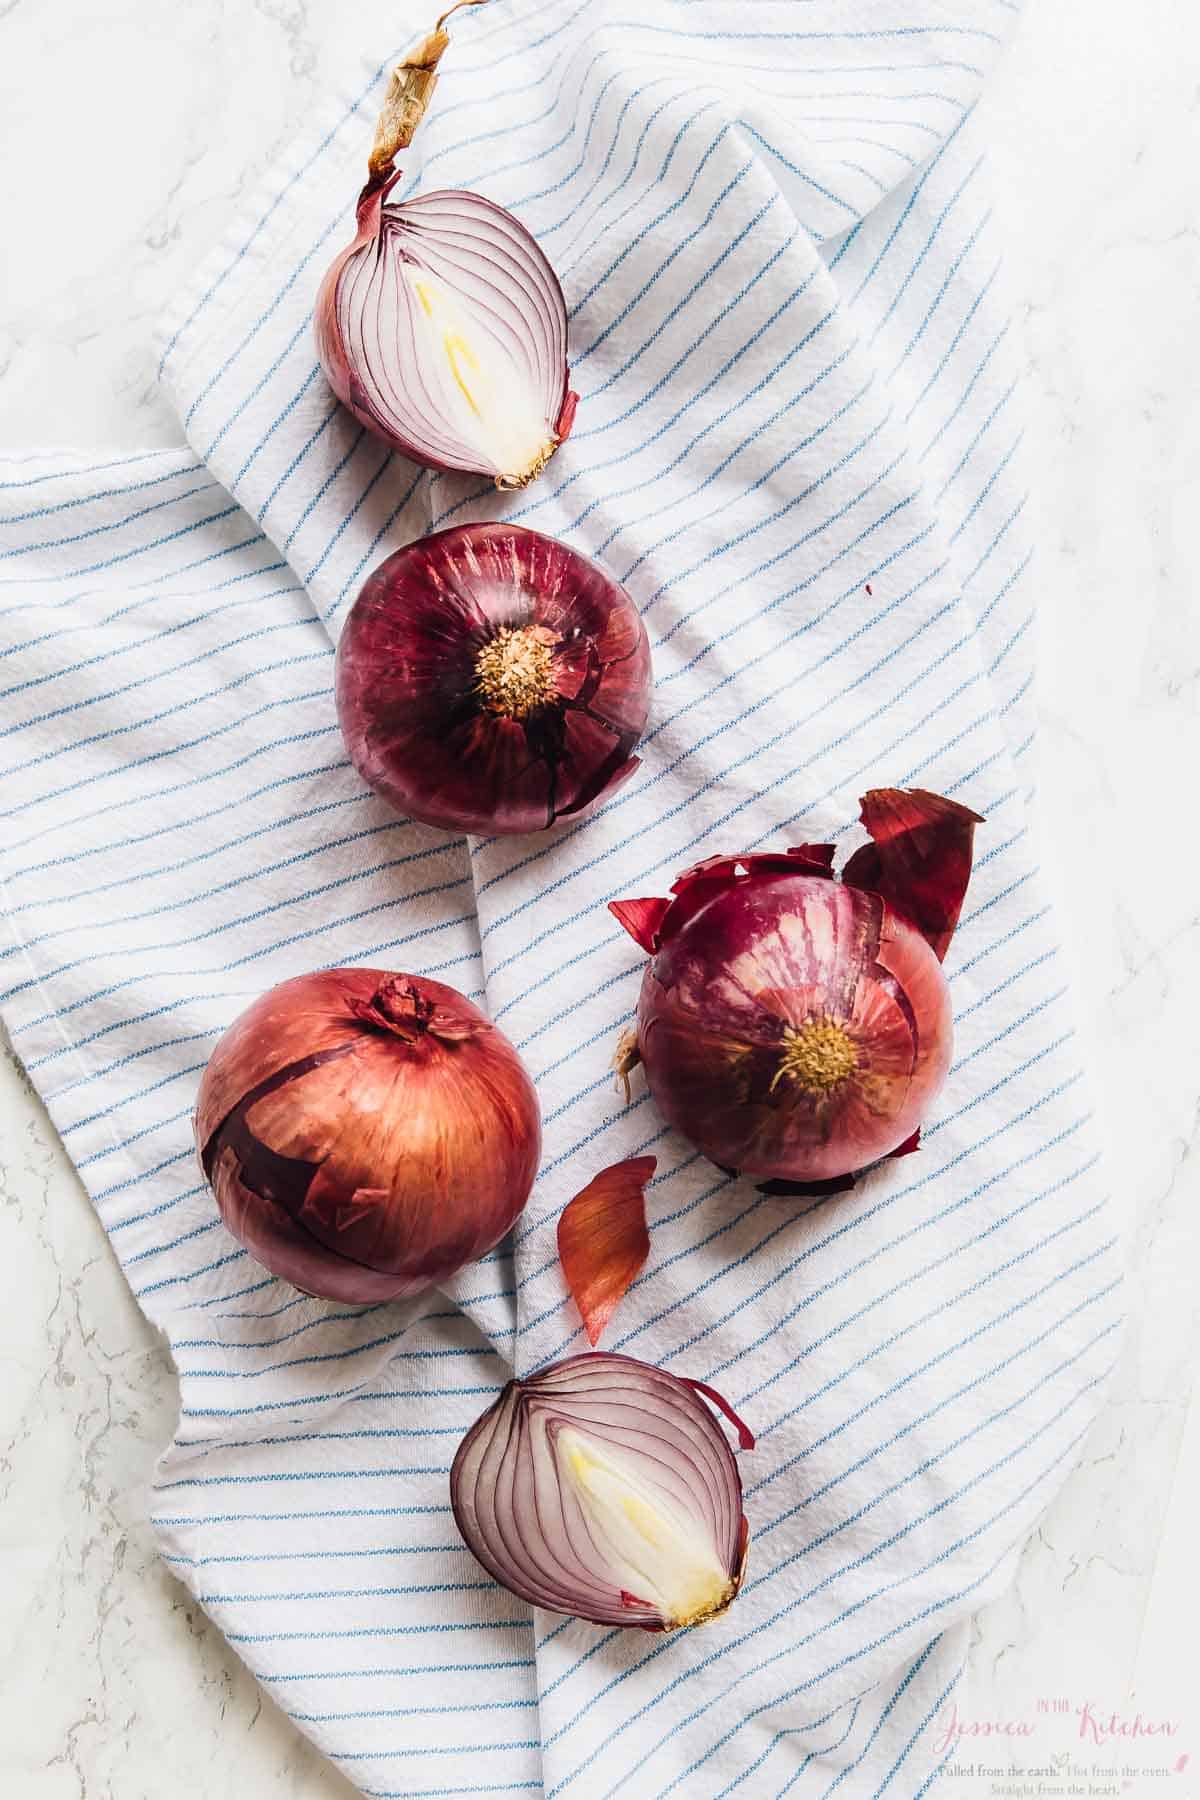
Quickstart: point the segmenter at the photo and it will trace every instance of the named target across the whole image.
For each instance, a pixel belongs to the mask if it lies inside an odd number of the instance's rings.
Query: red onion
[[[488,475],[503,489],[522,487],[540,473],[572,425],[577,398],[569,389],[566,309],[558,279],[533,238],[512,214],[478,194],[459,190],[432,192],[402,203],[387,199],[399,176],[394,157],[409,144],[436,84],[438,63],[449,41],[442,21],[394,71],[356,211],[357,235],[328,269],[315,306],[318,357],[336,394],[366,428],[421,465]]]
[[[632,752],[646,722],[650,688],[649,644],[639,615],[628,595],[593,562],[554,540],[515,525],[471,524],[431,535],[392,554],[370,576],[349,615],[337,649],[336,686],[338,714],[348,751],[363,778],[399,810],[426,823],[454,830],[507,834],[535,831],[587,810],[639,766]]]
[[[559,1362],[523,1381],[512,1380],[462,1440],[449,1477],[454,1517],[467,1546],[495,1580],[529,1603],[604,1625],[629,1625],[657,1632],[697,1624],[727,1609],[742,1579],[748,1543],[737,1463],[723,1432],[697,1394],[706,1394],[736,1425],[741,1448],[753,1448],[754,1438],[713,1390],[620,1354],[589,1353]]]
[[[635,1041],[621,1055],[622,1072],[642,1061],[656,1105],[667,1120],[723,1169],[766,1177],[767,1192],[827,1192],[851,1185],[855,1174],[880,1159],[916,1149],[919,1126],[948,1072],[952,1045],[951,997],[939,963],[959,912],[970,870],[972,834],[978,816],[935,795],[881,789],[865,797],[862,816],[875,841],[851,858],[839,882],[832,874],[833,847],[810,844],[784,853],[710,859],[685,874],[672,888],[674,898],[612,903],[611,910],[651,956],[642,984]]]
[[[509,1040],[455,989],[429,979],[358,968],[328,970],[287,980],[255,1001],[218,1041],[201,1080],[194,1130],[201,1161],[227,1227],[267,1268],[307,1292],[342,1301],[371,1302],[415,1293],[443,1280],[493,1247],[520,1214],[533,1183],[540,1152],[540,1116],[534,1087]]]

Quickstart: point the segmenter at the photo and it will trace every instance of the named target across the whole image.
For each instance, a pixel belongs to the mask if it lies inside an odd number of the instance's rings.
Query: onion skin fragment
[[[959,918],[972,867],[974,828],[984,820],[971,810],[926,790],[870,790],[862,799],[862,820],[873,840],[851,856],[841,876],[845,882],[879,894],[914,923],[932,947],[939,960],[943,962]]]
[[[630,597],[597,565],[556,540],[514,525],[478,523],[436,533],[398,550],[373,572],[352,608],[339,641],[335,677],[338,717],[349,754],[363,779],[400,812],[443,829],[509,835],[545,830],[559,819],[583,817],[639,768],[634,749],[646,723],[651,693],[650,651],[644,625]]]
[[[455,1520],[467,1546],[493,1578],[528,1603],[601,1625],[636,1626],[652,1632],[679,1629],[715,1619],[734,1601],[743,1577],[749,1539],[737,1462],[724,1432],[691,1383],[629,1356],[595,1351],[556,1363],[523,1380],[512,1380],[462,1439],[451,1469],[450,1490]],[[736,1426],[744,1448],[754,1439],[723,1401],[714,1396]]]
[[[368,431],[420,465],[439,471],[482,474],[504,490],[521,489],[540,474],[572,428],[579,397],[571,390],[566,354],[567,310],[556,275],[533,238],[513,215],[484,196],[463,190],[438,190],[401,203],[388,200],[400,174],[369,182],[358,200],[355,237],[339,254],[324,277],[314,307],[317,357],[336,396]],[[471,427],[471,412],[483,427],[474,398],[460,418],[447,411],[462,377],[464,356],[486,372],[498,364],[505,344],[515,360],[513,380],[540,422],[515,464],[500,459]],[[471,307],[478,341],[472,346],[456,331],[431,344],[420,334],[423,308],[412,273],[425,268],[429,281],[456,293],[457,239],[469,231],[489,269],[489,282],[460,304]],[[392,321],[382,338],[377,331],[384,315]],[[498,318],[499,339],[487,329]],[[395,348],[404,343],[406,363]]]
[[[234,1022],[215,1047],[201,1081],[194,1123],[199,1158],[227,1228],[270,1271],[314,1296],[368,1304],[421,1292],[487,1252],[509,1230],[528,1198],[540,1156],[540,1116],[533,1084],[508,1039],[455,989],[425,978],[356,968],[328,970],[287,980],[258,999]]]
[[[676,881],[671,898],[613,902],[609,908],[650,957],[643,977],[635,1043],[623,1040],[617,1064],[624,1081],[640,1060],[660,1114],[724,1171],[761,1177],[764,1193],[825,1195],[846,1189],[863,1170],[883,1159],[916,1150],[920,1126],[949,1071],[953,1036],[949,990],[939,965],[958,917],[970,873],[973,832],[979,815],[924,791],[875,790],[863,800],[863,820],[874,841],[852,856],[840,880],[833,874],[833,846],[804,845],[785,852],[709,858]]]
[[[604,1170],[567,1204],[559,1218],[557,1236],[560,1265],[592,1346],[596,1345],[621,1299],[649,1256],[650,1241],[646,1222],[645,1187],[657,1168],[657,1158],[648,1156],[630,1159]]]

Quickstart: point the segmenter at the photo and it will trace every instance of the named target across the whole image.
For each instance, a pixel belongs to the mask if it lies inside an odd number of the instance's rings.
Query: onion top
[[[507,834],[544,830],[558,819],[583,813],[636,771],[635,746],[645,724],[650,698],[650,656],[645,627],[628,594],[595,563],[554,539],[518,526],[481,522],[432,534],[392,554],[367,579],[338,641],[336,676],[338,716],[349,753],[363,778],[403,813],[448,829]]]

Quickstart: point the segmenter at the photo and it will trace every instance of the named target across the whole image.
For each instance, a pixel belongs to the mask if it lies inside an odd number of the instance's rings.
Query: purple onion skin
[[[638,1046],[656,1106],[666,1120],[718,1166],[780,1182],[819,1183],[847,1177],[899,1149],[915,1134],[948,1073],[952,1048],[950,993],[938,959],[920,932],[876,895],[819,875],[765,873],[714,886],[710,899],[699,881],[676,902],[683,916],[675,926],[667,913],[660,945],[645,970],[638,1009]],[[815,1018],[827,1018],[851,1043],[858,1062],[843,1082],[814,1093],[779,1071],[787,1034]]]
[[[738,1593],[749,1541],[738,1464],[725,1434],[687,1380],[620,1353],[591,1352],[565,1359],[524,1380],[511,1380],[463,1438],[453,1462],[449,1487],[456,1524],[472,1553],[493,1578],[526,1602],[601,1625],[631,1626],[654,1632],[672,1628],[653,1607],[597,1576],[594,1545],[576,1501],[553,1475],[553,1440],[564,1425],[624,1452],[646,1456],[665,1489],[703,1517],[731,1585],[726,1607]],[[746,1445],[754,1441],[738,1421]]]
[[[455,989],[430,980],[356,968],[323,971],[284,982],[255,1001],[218,1041],[202,1077],[195,1118],[197,1150],[227,1228],[267,1269],[308,1293],[339,1301],[369,1303],[421,1292],[488,1252],[513,1224],[528,1198],[540,1156],[540,1119],[535,1090],[511,1043]]]
[[[587,813],[638,767],[633,751],[646,724],[651,688],[650,652],[645,628],[629,596],[592,561],[550,537],[515,526],[488,523],[456,527],[417,541],[391,555],[372,573],[351,610],[337,649],[336,684],[337,713],[348,751],[362,778],[402,814],[448,830],[505,835],[534,832]],[[545,701],[518,718],[493,709],[481,695],[478,658],[503,633],[540,631],[549,650]]]

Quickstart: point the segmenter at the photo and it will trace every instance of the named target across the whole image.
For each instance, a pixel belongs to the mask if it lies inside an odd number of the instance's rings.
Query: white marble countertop
[[[1198,1344],[1197,1253],[1200,1248],[1200,917],[1189,776],[1200,758],[1200,635],[1187,533],[1200,508],[1198,119],[1200,22],[1186,0],[1154,0],[1132,38],[1126,10],[1082,0],[1034,4],[986,99],[1009,252],[1007,275],[1026,374],[1027,454],[1041,530],[1041,824],[1075,973],[1077,1000],[1132,1260],[1130,1328],[1120,1382],[1083,1458],[1026,1551],[1014,1590],[978,1617],[966,1714],[977,1721],[1018,1721],[1048,1699],[1178,1720],[1179,1784],[1135,1776],[1123,1793],[1200,1793],[1200,1731],[1186,1602],[1195,1571],[1191,1517],[1200,1501],[1200,1417],[1186,1430]],[[156,1558],[144,1513],[154,1455],[174,1425],[174,1380],[164,1349],[137,1311],[55,1134],[11,1056],[0,1064],[0,1473],[4,1632],[0,1642],[0,1789],[26,1800],[332,1799],[352,1793],[277,1712]],[[6,200],[0,342],[0,442],[6,447],[142,447],[179,441],[178,426],[154,386],[148,335],[153,319],[311,104],[343,10],[314,0],[60,0],[0,0],[0,157]],[[963,1777],[963,1800],[990,1790]],[[370,29],[389,14],[372,0]]]

